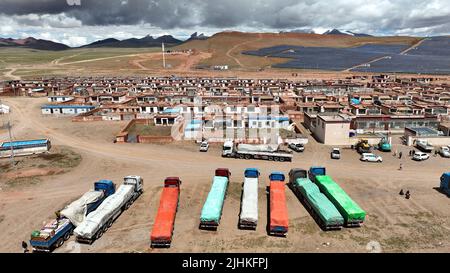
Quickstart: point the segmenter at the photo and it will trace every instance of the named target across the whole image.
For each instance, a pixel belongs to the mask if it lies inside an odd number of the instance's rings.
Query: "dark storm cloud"
[[[67,0],[0,0],[0,13],[7,16],[48,15],[64,14],[68,17],[78,20],[85,26],[136,25],[144,23],[163,29],[203,27],[218,28],[236,28],[245,27],[278,29],[295,28],[328,28],[333,27],[364,31],[387,30],[393,32],[403,29],[426,28],[436,28],[448,30],[450,25],[450,3],[446,0],[382,0],[369,2],[364,0],[224,0],[80,0],[81,6],[70,6]],[[22,18],[22,23],[27,21]]]

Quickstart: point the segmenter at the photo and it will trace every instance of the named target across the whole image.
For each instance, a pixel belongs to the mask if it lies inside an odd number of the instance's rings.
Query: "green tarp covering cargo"
[[[322,223],[323,228],[340,228],[344,223],[344,219],[336,208],[325,195],[321,193],[319,187],[315,184],[311,182],[308,178],[297,178],[294,183],[294,187],[300,192],[320,219]]]
[[[213,180],[212,186],[202,210],[200,219],[201,223],[209,222],[210,223],[214,223],[218,225],[221,217],[225,196],[227,191],[228,183],[229,181],[227,177],[215,176]]]
[[[337,208],[344,218],[346,225],[359,225],[365,220],[366,212],[359,207],[357,203],[352,200],[347,194],[337,183],[333,181],[331,177],[326,175],[324,176],[316,176],[316,182],[320,189]]]

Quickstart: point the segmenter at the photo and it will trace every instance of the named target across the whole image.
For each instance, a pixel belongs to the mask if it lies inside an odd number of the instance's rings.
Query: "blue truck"
[[[115,193],[115,184],[109,180],[101,180],[94,183],[94,189],[86,193],[81,197],[62,210],[56,213],[57,217],[46,224],[39,230],[32,232],[30,242],[34,252],[51,252],[60,247],[70,238],[77,224],[84,220],[85,216],[96,209],[107,197]]]
[[[440,179],[441,181],[440,186],[440,190],[444,193],[449,197],[450,197],[450,172],[446,172],[448,173],[443,173]]]

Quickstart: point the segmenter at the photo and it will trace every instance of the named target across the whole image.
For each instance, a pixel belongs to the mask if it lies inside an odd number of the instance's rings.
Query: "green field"
[[[158,48],[111,48],[87,49],[73,49],[62,51],[47,51],[19,48],[0,48],[0,60],[4,61],[0,63],[0,68],[9,65],[47,64],[59,59],[63,59],[62,63],[88,60],[100,58],[114,57],[117,56],[134,54],[151,53],[161,50]]]

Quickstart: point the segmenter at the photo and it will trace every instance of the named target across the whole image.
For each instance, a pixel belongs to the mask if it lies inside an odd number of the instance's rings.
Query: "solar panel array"
[[[444,74],[450,74],[450,37],[435,37],[424,40],[421,44],[403,55],[399,54],[410,46],[403,44],[394,44],[390,45],[376,44],[368,44],[357,47],[349,48],[313,47],[307,47],[283,45],[243,52],[243,54],[258,56],[264,56],[293,59],[285,63],[277,64],[272,67],[284,68],[334,70],[337,71],[349,69],[355,66],[367,63],[376,59],[381,58],[380,60],[373,62],[368,66],[361,66],[351,70],[353,71],[366,72],[388,72],[411,73]]]
[[[353,70],[355,71],[364,72],[387,72],[410,73],[435,74],[450,74],[450,37],[435,37],[424,40],[418,47],[409,50],[405,55],[393,54],[390,59],[384,59],[371,63],[371,67],[359,67]]]

